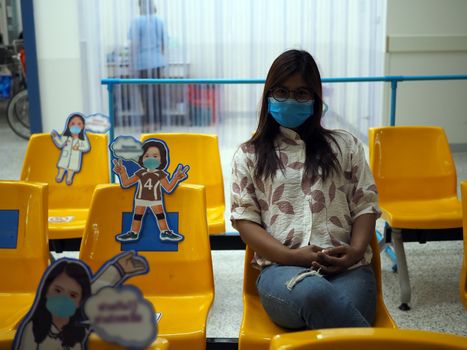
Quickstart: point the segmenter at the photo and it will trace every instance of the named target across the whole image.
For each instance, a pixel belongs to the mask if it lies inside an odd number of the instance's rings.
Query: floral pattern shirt
[[[350,236],[353,222],[360,215],[370,213],[381,215],[377,202],[377,191],[372,174],[366,161],[363,147],[360,141],[347,131],[337,130],[335,138],[341,151],[331,142],[333,151],[337,156],[342,171],[331,175],[324,181],[320,176],[313,178],[306,176],[304,171],[305,155],[305,143],[296,132],[288,128],[280,127],[281,132],[276,141],[275,150],[285,170],[278,169],[274,180],[255,178],[254,173],[256,164],[254,146],[242,144],[234,155],[232,170],[231,206],[231,219],[234,226],[236,220],[248,220],[259,224],[271,235],[286,246],[292,249],[314,244],[323,248],[345,244],[350,244]],[[371,248],[368,247],[362,260],[356,264],[370,264],[372,255]],[[255,254],[253,263],[262,267],[272,263]]]

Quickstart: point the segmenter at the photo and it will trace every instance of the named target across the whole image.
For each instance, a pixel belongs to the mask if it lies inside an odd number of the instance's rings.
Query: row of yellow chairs
[[[251,253],[248,249],[247,251],[246,257],[245,272],[244,299],[245,310],[244,311],[244,318],[242,323],[242,327],[240,337],[240,344],[246,344],[243,346],[241,345],[242,348],[248,348],[249,338],[253,339],[253,345],[258,339],[267,340],[265,341],[260,341],[263,345],[266,344],[266,349],[269,341],[273,335],[284,332],[285,330],[278,329],[275,325],[270,322],[269,319],[262,309],[254,287],[255,274],[254,270],[250,271],[249,260]],[[93,233],[89,233],[90,232],[91,218],[91,214],[90,214],[87,226],[85,231],[88,232],[86,236],[84,237],[83,242],[82,248],[84,248],[87,240],[89,242],[89,237],[93,237],[92,244],[90,243],[86,243],[94,247],[98,244],[99,240],[95,240],[96,233],[99,233],[99,225],[96,226],[96,222],[92,223],[93,226],[91,226]],[[108,194],[111,194],[110,188],[116,188],[112,191],[118,191],[123,195],[124,191],[119,189],[117,185],[109,186],[99,186],[97,192],[96,190],[95,197],[97,198],[99,197],[98,193],[101,191],[105,191],[108,187]],[[372,143],[373,138],[371,136],[371,130],[370,132],[370,162],[372,166],[374,173],[375,171],[373,164],[374,164],[373,160],[378,158],[376,157],[371,157],[376,153],[373,151],[372,145],[378,142]],[[380,154],[387,154],[382,151],[384,149],[382,145],[387,145],[389,142],[383,141],[383,137],[375,137],[374,140],[379,140]],[[36,253],[38,253],[44,248],[46,251],[47,243],[45,239],[45,243],[43,242],[33,246],[37,247],[36,248]],[[127,206],[131,206],[132,200],[131,202],[132,196],[132,191],[126,191],[125,193],[129,196],[126,203]],[[24,166],[23,169],[23,174],[31,174],[35,171],[31,170],[32,166],[28,167]],[[463,285],[461,285],[461,289],[463,293],[464,299],[466,295],[465,292],[465,273],[463,273]],[[175,161],[172,157],[172,166],[176,166],[176,163],[181,162],[186,164],[190,164],[190,160],[182,161]],[[17,314],[21,314],[22,310],[12,306],[11,311],[16,311]],[[42,209],[39,209],[38,213],[43,213],[44,207],[47,213],[47,205],[43,205]],[[93,258],[89,261],[96,259],[96,253],[89,253],[89,256]],[[42,265],[40,264],[38,265],[44,267],[44,260],[46,266],[47,262],[47,258],[42,258]],[[81,256],[85,261],[85,249],[82,249],[81,255]],[[175,154],[174,148],[169,143],[169,149]],[[373,242],[373,248],[375,253],[377,252],[375,242]],[[90,265],[94,268],[100,264],[97,261],[94,267],[90,261]],[[384,200],[382,200],[381,205],[385,212]],[[106,206],[109,203],[119,202],[117,201],[108,200]],[[103,139],[103,136],[95,135],[90,135],[99,138]],[[47,223],[42,215],[42,219],[36,219],[39,220],[45,221],[45,226]],[[53,180],[51,186],[58,185]],[[110,234],[106,236],[113,238],[114,234]],[[52,211],[52,214],[49,210],[49,216],[54,216]],[[107,162],[102,161],[102,157],[100,161],[104,164],[107,164]],[[52,201],[49,195],[49,206]],[[42,162],[39,169],[45,165]],[[378,177],[375,173],[375,177],[378,183]],[[112,212],[106,208],[106,213]],[[28,260],[29,259],[25,259],[24,263],[27,264]],[[131,207],[124,210],[131,211]],[[28,299],[27,296],[23,295],[23,300],[24,298]],[[28,180],[32,180],[33,178],[29,176]],[[432,175],[432,173],[428,171],[428,175]],[[5,198],[11,198],[11,196],[5,196]],[[209,255],[209,267],[210,265],[210,253]],[[108,170],[106,166],[106,172],[108,175]],[[181,188],[185,188],[188,186],[181,186]],[[47,232],[47,225],[45,228],[45,232]],[[37,285],[37,282],[31,284],[33,285]],[[56,153],[57,158],[58,156],[58,149]],[[56,168],[53,167],[53,171],[56,171]],[[105,155],[100,155],[106,157],[107,157],[105,151]],[[385,155],[383,159],[388,159]],[[118,222],[114,224],[118,227]],[[440,142],[436,143],[439,147]],[[75,182],[78,178],[78,175],[75,179]],[[27,243],[31,242],[29,238]],[[396,128],[387,128],[390,129],[398,129]],[[212,275],[212,266],[211,269],[211,277]],[[29,162],[25,161],[25,165]],[[55,166],[55,162],[53,162],[53,166]],[[102,258],[103,262],[106,258]],[[4,320],[8,321],[8,316],[6,319]],[[156,265],[151,266],[158,266],[158,264],[154,264]],[[376,326],[378,325],[378,321],[375,325]],[[217,147],[217,140],[216,142],[216,149]],[[385,218],[390,219],[389,216]],[[156,308],[157,310],[157,304],[155,304]],[[412,132],[412,138],[414,135]],[[49,135],[43,135],[49,137]],[[93,143],[92,139],[91,141],[92,145]],[[106,139],[104,143],[106,145]],[[414,151],[411,148],[410,151]],[[408,167],[411,164],[407,164]],[[30,210],[29,213],[33,213]],[[183,232],[182,228],[180,232]],[[19,243],[20,239],[19,237],[18,241]],[[116,243],[113,240],[112,243]],[[169,252],[164,254],[170,254]],[[18,265],[19,269],[21,265]],[[43,267],[42,272],[45,269]],[[8,277],[6,280],[10,280]],[[153,280],[151,277],[149,280]],[[28,294],[27,292],[22,294]],[[1,322],[0,324],[0,330],[1,328]],[[168,198],[173,197],[172,195]],[[190,276],[189,272],[187,275]],[[177,193],[175,191],[174,195]],[[169,200],[168,203],[172,201]],[[60,214],[56,216],[61,216]],[[96,236],[101,236],[100,234]],[[185,240],[184,244],[187,242]],[[17,271],[20,273],[22,271]],[[15,276],[14,274],[10,276]],[[381,301],[382,303],[382,299],[380,297]],[[120,204],[123,205],[123,202]],[[384,307],[384,304],[381,305]],[[390,324],[391,322],[386,323]],[[144,140],[144,136],[142,139]],[[55,176],[55,172],[53,175]],[[68,199],[70,198],[68,195]],[[103,201],[105,202],[105,198]],[[47,200],[45,203],[47,204]],[[384,315],[384,311],[382,314]],[[10,317],[14,317],[14,315]],[[248,320],[252,320],[251,322]],[[454,175],[455,177],[455,170]],[[183,217],[182,215],[179,216]],[[49,228],[50,230],[50,223]],[[378,262],[379,264],[379,257]],[[465,268],[465,261],[464,266]],[[94,198],[93,201],[94,204]],[[204,208],[204,206],[201,207]],[[213,288],[212,291],[213,294]]]
[[[457,195],[457,179],[456,170],[447,138],[444,131],[441,127],[400,126],[394,127],[369,128],[369,145],[370,165],[379,193],[379,205],[383,213],[383,217],[392,229],[392,240],[397,260],[397,267],[401,292],[401,309],[407,309],[411,298],[411,291],[407,263],[403,243],[402,229],[457,229],[462,228],[462,212],[461,203]],[[466,271],[464,266],[460,287],[461,300],[467,309],[467,286],[465,281]],[[467,252],[467,246],[466,241],[467,233],[464,228],[464,251]],[[447,231],[440,231],[439,240],[443,240],[442,235]]]
[[[166,204],[168,212],[180,212],[180,232],[185,233],[185,240],[180,244],[177,252],[140,252],[149,262],[151,271],[146,275],[132,278],[129,282],[139,287],[147,298],[162,315],[159,325],[159,335],[170,343],[171,349],[204,349],[206,338],[205,334],[207,315],[214,298],[214,288],[211,256],[207,231],[204,187],[197,185],[182,184],[174,194],[168,197]],[[40,278],[48,263],[47,226],[47,184],[0,181],[0,210],[19,210],[18,231],[16,249],[0,249],[0,264],[6,268],[0,269],[0,279],[7,282],[0,287],[0,331],[12,332],[30,307]],[[121,245],[113,239],[122,227],[122,213],[131,212],[133,193],[118,186],[119,185],[98,185],[94,193],[79,256],[95,271],[106,261],[121,251]],[[239,349],[268,349],[273,336],[289,332],[272,323],[262,307],[255,286],[255,282],[258,272],[250,266],[252,252],[248,247],[245,255],[243,297],[244,309],[239,338]],[[370,243],[374,253],[372,263],[377,277],[378,295],[376,319],[373,326],[379,328],[397,328],[384,304],[381,288],[381,269],[377,243],[375,235]],[[463,191],[467,199],[467,183],[462,183]]]
[[[133,277],[127,282],[140,288],[145,297],[153,304],[156,311],[163,314],[159,322],[159,335],[170,343],[170,349],[204,349],[206,337],[205,333],[207,316],[214,297],[214,287],[211,254],[207,229],[205,193],[204,187],[199,185],[183,184],[166,200],[166,211],[179,213],[179,231],[185,235],[184,241],[178,245],[178,252],[140,252],[147,260],[151,270],[145,275]],[[0,210],[17,210],[19,214],[16,246],[0,249],[0,280],[5,281],[0,286],[0,332],[10,332],[15,329],[32,304],[39,281],[48,264],[49,256],[47,237],[47,184],[9,181],[0,181]],[[132,212],[134,191],[122,189],[118,184],[97,185],[94,191],[81,245],[79,258],[88,264],[95,273],[107,261],[121,252],[122,246],[115,239],[115,235],[121,232],[123,213]]]
[[[174,349],[192,348],[204,349],[206,318],[214,296],[213,274],[206,219],[204,187],[197,185],[182,184],[166,201],[167,212],[179,212],[179,231],[186,235],[177,252],[140,252],[149,262],[150,270],[147,275],[132,278],[129,282],[139,287],[158,312],[162,313],[159,328],[160,336],[168,340]],[[20,214],[16,249],[0,249],[0,264],[13,268],[0,270],[0,278],[7,282],[0,292],[0,304],[7,306],[0,311],[0,329],[14,329],[32,303],[39,280],[48,263],[47,228],[47,184],[4,181],[0,183],[1,209],[18,209]],[[95,272],[105,262],[120,252],[121,247],[114,237],[122,229],[122,213],[132,211],[133,191],[121,189],[119,185],[98,185],[92,198],[91,206],[80,250],[80,256]],[[260,303],[255,286],[257,271],[250,266],[252,251],[247,249],[245,257],[244,298],[244,312],[238,347],[242,349],[268,349],[270,340],[274,335],[287,332],[272,323]],[[395,325],[384,304],[381,291],[380,259],[375,235],[371,243],[374,251],[373,265],[378,277],[378,299],[376,320],[374,326],[394,328]],[[16,278],[28,274],[28,279]]]
[[[108,136],[88,133],[91,146],[91,151],[83,156],[83,165],[80,172],[74,176],[73,185],[66,185],[65,181],[57,183],[55,179],[57,174],[57,167],[60,151],[52,142],[50,134],[34,134],[29,141],[21,173],[20,179],[29,182],[41,182],[49,184],[49,198],[48,203],[49,217],[59,217],[48,224],[49,239],[58,239],[81,238],[83,234],[93,192],[96,185],[110,183],[110,173],[108,151]],[[204,185],[206,190],[208,229],[209,234],[219,234],[225,232],[224,205],[224,187],[217,136],[213,135],[197,134],[157,133],[159,134],[144,134],[140,137],[142,142],[150,138],[159,138],[166,142],[170,151],[170,164],[168,169],[172,174],[178,163],[190,165],[189,178],[183,183]],[[65,217],[73,217],[71,221],[59,219]]]

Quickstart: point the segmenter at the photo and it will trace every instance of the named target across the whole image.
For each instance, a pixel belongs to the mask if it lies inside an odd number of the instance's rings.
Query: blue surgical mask
[[[268,111],[277,122],[281,125],[288,128],[295,128],[301,125],[309,118],[313,115],[313,101],[305,102],[299,102],[293,99],[288,99],[284,101],[280,102],[269,96],[268,101]]]
[[[47,297],[46,306],[47,310],[52,314],[58,317],[63,317],[61,318],[70,317],[76,312],[77,307],[74,301],[68,296],[64,294],[49,296]]]
[[[72,134],[78,134],[80,133],[82,129],[78,126],[74,125],[70,127],[70,130]]]
[[[152,158],[147,158],[143,160],[143,166],[146,168],[151,170],[156,169],[160,166],[161,163],[160,163],[159,159],[150,157]]]

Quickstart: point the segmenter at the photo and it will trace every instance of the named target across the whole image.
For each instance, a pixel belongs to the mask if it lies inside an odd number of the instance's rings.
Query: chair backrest
[[[381,266],[378,242],[375,234],[372,238],[370,243],[373,253],[372,264],[376,278],[377,286],[377,296],[378,300],[375,320],[374,324],[379,327],[386,327],[395,328],[396,325],[387,311],[383,301],[381,271]],[[251,263],[254,253],[247,245],[246,250],[244,264],[244,278],[243,293],[254,296],[258,295],[256,287],[256,281],[260,271],[252,267]]]
[[[460,281],[460,293],[461,301],[464,305],[464,308],[467,309],[467,181],[463,181],[461,184],[462,201],[463,223],[463,235],[464,249],[463,264],[461,272]]]
[[[203,186],[186,184],[182,183],[172,194],[165,196],[165,208],[167,213],[178,212],[179,217],[178,231],[185,236],[184,240],[178,244],[178,251],[166,252],[140,252],[148,261],[150,268],[149,273],[142,276],[132,277],[129,283],[138,286],[145,295],[189,295],[210,293],[214,291],[212,265],[209,238],[207,231],[205,196]],[[118,184],[97,186],[91,202],[91,206],[80,250],[80,256],[95,272],[109,259],[121,252],[121,244],[115,240],[115,235],[122,232],[122,217],[124,212],[132,213],[133,207],[134,190],[123,190]]]
[[[156,138],[165,141],[170,151],[170,164],[168,169],[171,175],[179,163],[191,165],[188,174],[188,178],[183,182],[190,184],[197,184],[205,186],[207,207],[211,207],[224,205],[224,188],[220,155],[218,145],[218,139],[216,135],[185,133],[156,133],[140,135],[142,142],[150,138]]]
[[[416,200],[421,199],[434,199],[452,196],[456,196],[456,187],[457,179],[455,166],[451,154],[447,138],[442,128],[438,127],[410,126],[397,126],[393,127],[369,128],[370,165],[379,191],[379,201],[401,200],[408,199]]]
[[[91,148],[90,152],[82,154],[82,166],[79,172],[75,174],[72,185],[67,185],[65,179],[60,183],[55,182],[58,171],[57,164],[59,160],[61,150],[55,146],[51,138],[50,134],[33,134],[29,141],[21,173],[21,180],[28,181],[43,182],[49,184],[49,209],[70,208],[89,208],[93,190],[97,184],[102,184],[109,183],[109,172],[108,149],[107,135],[87,133]]]
[[[47,233],[47,185],[39,183],[27,183],[19,181],[0,181],[0,266],[3,266],[0,270],[0,293],[10,293],[15,292],[19,293],[30,292],[35,293],[41,278],[48,265],[49,255]]]
[[[338,329],[329,329],[295,332],[278,335],[273,338],[270,344],[270,350],[302,350],[309,349],[320,350],[335,349],[358,350],[391,350],[395,349],[400,350],[411,350],[415,349],[432,350],[467,350],[467,345],[466,338],[461,336],[424,331],[414,330],[407,330],[380,328],[342,328]]]

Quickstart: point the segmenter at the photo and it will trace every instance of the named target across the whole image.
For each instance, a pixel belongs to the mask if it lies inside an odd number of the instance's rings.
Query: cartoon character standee
[[[63,258],[57,261],[46,271],[37,292],[34,304],[22,322],[16,333],[13,350],[28,350],[32,349],[41,350],[82,350],[87,348],[87,339],[90,331],[84,311],[86,301],[104,287],[112,287],[121,285],[125,280],[132,276],[146,273],[148,269],[147,261],[143,257],[136,255],[134,251],[128,251],[117,256],[104,265],[94,277],[86,264],[79,260]]]
[[[169,164],[169,152],[167,147],[163,141],[155,139],[150,139],[142,144],[142,154],[139,156],[138,163],[141,168],[129,177],[125,166],[120,159],[113,159],[114,166],[113,170],[120,178],[122,187],[126,188],[137,184],[137,188],[135,192],[134,207],[132,222],[130,231],[117,235],[116,240],[123,242],[135,241],[139,239],[142,221],[149,208],[155,216],[160,232],[160,240],[165,241],[178,242],[184,239],[184,236],[171,230],[168,226],[163,201],[163,190],[169,194],[176,188],[178,184],[186,179],[189,166],[178,165],[172,177],[166,170]]]
[[[90,152],[89,151],[91,147],[85,129],[85,117],[80,113],[71,113],[67,119],[65,129],[61,136],[55,129],[51,133],[52,140],[57,147],[61,149],[61,153],[57,165],[58,169],[58,173],[56,177],[56,181],[61,183],[66,173],[66,185],[72,185],[74,174],[80,171],[82,162],[82,153]]]

